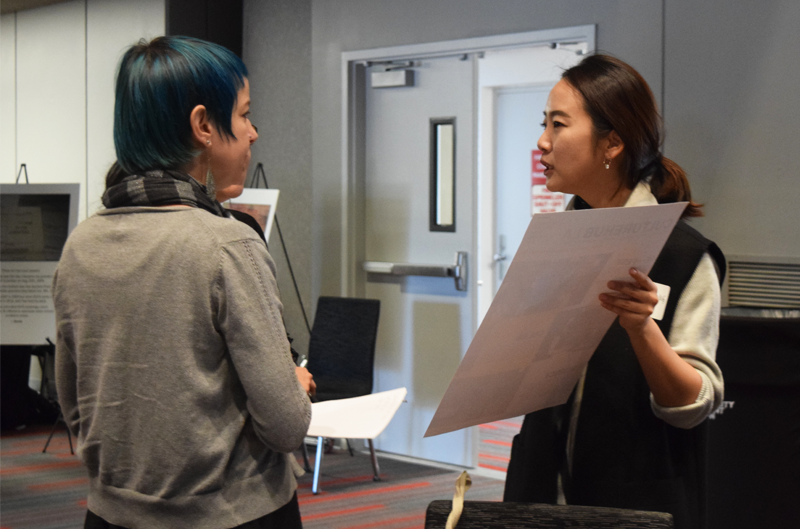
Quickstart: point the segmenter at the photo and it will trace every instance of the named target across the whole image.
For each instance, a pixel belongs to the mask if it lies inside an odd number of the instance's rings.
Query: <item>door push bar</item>
[[[467,291],[467,277],[468,265],[467,252],[456,252],[455,265],[436,265],[416,264],[367,261],[363,262],[363,269],[369,273],[382,274],[398,276],[452,277],[455,281],[456,290],[461,291]]]

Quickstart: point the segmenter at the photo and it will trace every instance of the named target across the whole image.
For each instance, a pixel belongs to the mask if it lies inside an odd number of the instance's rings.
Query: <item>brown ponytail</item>
[[[704,215],[701,209],[702,205],[692,201],[690,188],[688,180],[684,171],[679,165],[670,159],[665,157],[661,157],[660,167],[657,167],[650,180],[651,190],[656,197],[659,203],[670,203],[686,201],[689,203],[682,216],[683,218],[690,217],[700,217]]]
[[[636,70],[619,59],[605,55],[592,55],[585,58],[577,65],[565,71],[561,76],[583,96],[585,109],[592,119],[595,136],[601,139],[614,130],[625,144],[620,165],[626,187],[633,189],[639,182],[649,179],[651,190],[659,203],[690,202],[682,217],[693,217],[702,216],[701,205],[691,201],[690,185],[683,169],[673,161],[662,156],[660,152],[663,140],[662,123],[652,92],[646,82]]]

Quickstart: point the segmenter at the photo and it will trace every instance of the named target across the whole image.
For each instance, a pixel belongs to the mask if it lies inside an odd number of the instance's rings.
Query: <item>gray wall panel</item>
[[[304,295],[309,301],[321,294],[339,294],[341,271],[341,52],[588,24],[597,24],[597,48],[627,60],[646,77],[663,108],[667,130],[665,153],[687,169],[696,199],[706,203],[707,218],[692,221],[728,253],[800,257],[799,213],[790,201],[798,195],[793,186],[794,154],[800,151],[800,138],[795,132],[800,110],[794,96],[800,72],[796,55],[800,36],[791,26],[800,16],[800,4],[792,0],[746,1],[733,8],[722,0],[704,2],[617,0],[547,2],[543,0],[458,0],[430,2],[426,0],[320,0],[256,2],[245,1],[245,58],[253,73],[255,119],[271,128],[255,146],[256,159],[272,165],[274,185],[285,190],[280,209]],[[290,293],[284,285],[284,299],[291,305]]]
[[[593,2],[570,0],[557,2],[522,0],[497,2],[482,0],[438,1],[416,0],[393,1],[381,0],[324,0],[313,2],[313,134],[314,162],[313,175],[314,197],[313,272],[315,293],[338,294],[340,285],[341,147],[341,52],[391,46],[441,41],[597,23],[598,33],[597,47],[619,56],[641,71],[660,95],[662,63],[662,2],[642,2],[634,0],[605,0]]]
[[[800,217],[798,181],[798,154],[800,150],[798,87],[800,83],[800,34],[796,28],[800,15],[800,4],[794,0],[766,0],[737,2],[735,8],[723,0],[710,0],[698,3],[687,0],[668,0],[666,15],[666,154],[682,165],[689,174],[696,200],[706,203],[706,217],[693,222],[707,236],[715,240],[726,253],[800,258]]]
[[[307,311],[312,309],[311,282],[312,185],[311,174],[312,140],[311,129],[311,0],[250,0],[244,2],[244,45],[243,58],[250,72],[252,121],[259,127],[259,139],[253,146],[250,176],[258,161],[264,164],[270,187],[281,190],[277,213],[301,294]],[[277,230],[274,226],[268,246],[276,264],[287,329],[294,339],[297,350],[302,353],[307,352],[308,335]]]

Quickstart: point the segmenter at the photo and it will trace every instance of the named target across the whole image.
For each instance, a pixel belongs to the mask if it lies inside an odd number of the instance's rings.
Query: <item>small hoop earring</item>
[[[604,166],[606,170],[610,169],[610,161],[608,159],[604,159]]]

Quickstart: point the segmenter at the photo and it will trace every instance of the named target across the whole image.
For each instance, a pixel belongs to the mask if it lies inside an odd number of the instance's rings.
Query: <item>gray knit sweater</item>
[[[59,400],[68,425],[78,440],[78,452],[91,476],[88,508],[109,522],[129,528],[169,528],[218,529],[232,527],[268,514],[288,502],[296,489],[295,472],[301,472],[290,451],[299,448],[310,422],[311,406],[296,378],[283,325],[273,263],[261,239],[245,224],[190,207],[150,208],[137,207],[105,210],[81,223],[67,240],[53,285],[57,325],[56,375]]]

